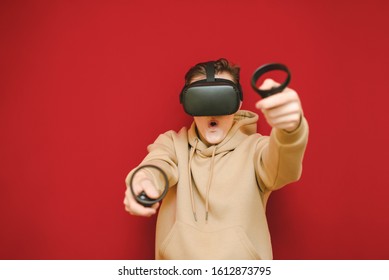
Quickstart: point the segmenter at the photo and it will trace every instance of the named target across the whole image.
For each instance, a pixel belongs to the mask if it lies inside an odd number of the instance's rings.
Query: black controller
[[[289,70],[285,65],[278,63],[269,63],[271,64],[266,64],[259,67],[254,73],[251,80],[251,85],[254,90],[263,98],[265,98],[277,93],[281,92],[286,88],[290,81],[291,77],[290,71]],[[266,73],[274,70],[278,70],[283,71],[287,74],[287,77],[285,81],[278,87],[274,87],[268,90],[259,90],[256,84],[259,78]]]
[[[146,207],[150,207],[154,204],[160,201],[166,196],[168,189],[168,179],[166,174],[162,169],[157,166],[153,165],[143,165],[134,171],[130,180],[130,188],[133,195],[137,201],[139,203]],[[149,198],[144,191],[137,195],[134,191],[133,188],[133,180],[137,172],[138,172],[144,168],[153,168],[158,170],[162,174],[165,181],[165,185],[163,193],[157,198],[155,199]]]

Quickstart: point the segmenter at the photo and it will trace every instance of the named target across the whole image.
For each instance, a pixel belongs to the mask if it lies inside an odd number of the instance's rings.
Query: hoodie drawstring
[[[213,172],[215,159],[216,146],[214,146],[214,149],[213,149],[211,162],[210,173],[208,180],[206,191],[206,213],[205,218],[206,222],[208,221],[209,205],[209,195],[210,187],[212,183],[213,176]]]
[[[198,142],[198,140],[196,137],[194,146],[191,147],[190,156],[189,155],[188,173],[189,181],[190,193],[192,208],[193,215],[196,222],[197,222],[196,206],[195,204],[193,187],[192,178],[191,166],[194,155],[195,154]],[[209,205],[209,196],[210,188],[212,183],[214,168],[215,162],[216,146],[214,146],[212,154],[210,170],[210,172],[206,188],[206,202],[205,206],[206,210],[205,217],[206,222],[208,221]]]
[[[192,210],[194,217],[195,221],[197,222],[196,208],[194,198],[193,187],[192,180],[191,165],[194,154],[195,153],[198,141],[197,137],[195,140],[194,148],[193,145],[191,148],[189,160],[188,171],[189,182],[191,201],[192,206]]]

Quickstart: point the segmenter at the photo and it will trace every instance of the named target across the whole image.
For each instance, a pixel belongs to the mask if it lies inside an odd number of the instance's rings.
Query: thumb
[[[259,89],[262,90],[268,90],[274,87],[278,87],[280,84],[273,80],[269,78],[267,79],[265,79],[263,83],[260,85]]]
[[[279,85],[281,85],[272,79],[268,78],[263,81],[264,82],[260,85],[259,89],[262,90],[269,90],[275,87],[279,87]],[[262,99],[256,103],[255,107],[263,112],[264,105],[269,101],[267,100],[269,99],[265,98],[263,99]]]
[[[143,170],[142,170],[132,176],[135,176],[133,182],[133,189],[134,193],[139,194],[143,191],[145,192],[147,196],[151,198],[155,198],[159,197],[160,193],[157,189],[156,184],[153,179],[152,175],[147,173]]]

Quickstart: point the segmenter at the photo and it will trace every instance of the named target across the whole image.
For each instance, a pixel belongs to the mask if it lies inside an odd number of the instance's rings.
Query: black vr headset
[[[237,84],[229,80],[225,79],[215,78],[215,70],[214,61],[206,62],[206,79],[197,81],[185,86],[181,92],[180,97],[180,102],[183,106],[186,113],[193,116],[208,116],[231,115],[238,111],[240,103],[243,99],[243,95],[241,87],[238,80]]]

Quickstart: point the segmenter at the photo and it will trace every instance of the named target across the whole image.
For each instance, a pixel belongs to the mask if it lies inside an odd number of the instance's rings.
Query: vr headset
[[[240,103],[243,99],[243,94],[239,82],[236,84],[229,80],[225,79],[215,78],[215,70],[214,61],[206,62],[206,79],[194,82],[184,87],[180,94],[180,102],[183,106],[186,113],[193,116],[208,116],[231,115],[238,111]]]

